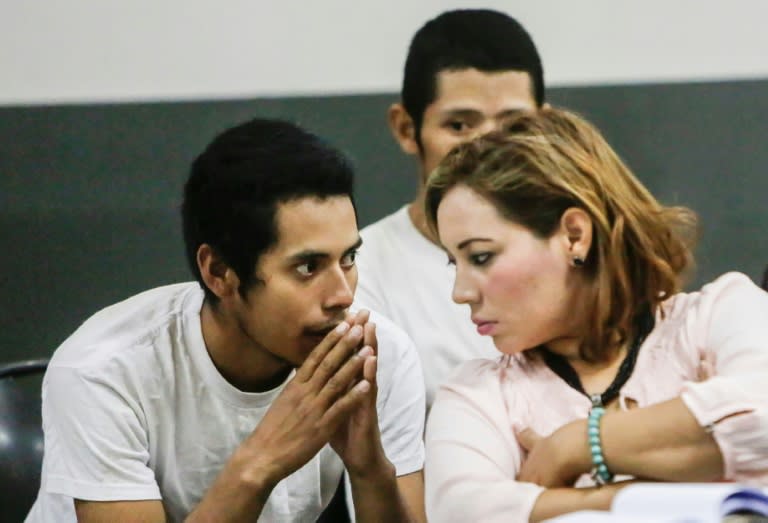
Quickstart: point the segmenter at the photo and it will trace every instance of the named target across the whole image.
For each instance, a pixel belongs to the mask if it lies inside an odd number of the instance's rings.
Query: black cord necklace
[[[588,397],[592,402],[592,407],[601,407],[614,400],[618,395],[620,390],[632,374],[641,345],[654,326],[654,315],[648,310],[638,316],[636,323],[636,334],[628,352],[621,364],[618,372],[613,381],[602,394],[589,394],[585,391],[577,373],[564,357],[545,349],[542,352],[545,363],[550,369],[574,389]]]

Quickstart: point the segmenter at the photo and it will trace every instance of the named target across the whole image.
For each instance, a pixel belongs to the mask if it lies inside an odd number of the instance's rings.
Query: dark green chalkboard
[[[414,163],[399,152],[385,125],[385,109],[396,98],[395,94],[380,95],[195,102],[0,108],[0,242],[2,246],[0,292],[0,361],[47,355],[93,311],[144,289],[189,278],[182,254],[178,216],[179,194],[189,163],[217,132],[256,115],[290,119],[323,136],[349,154],[359,171],[356,195],[362,226],[387,213],[409,199],[415,186]],[[757,279],[768,260],[768,214],[766,210],[768,155],[768,81],[571,88],[551,90],[551,102],[584,112],[600,127],[642,180],[665,202],[690,205],[701,214],[704,231],[699,250],[698,284],[730,269],[740,270]]]

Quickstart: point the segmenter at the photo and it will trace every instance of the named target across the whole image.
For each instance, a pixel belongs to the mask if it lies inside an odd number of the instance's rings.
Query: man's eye
[[[317,267],[317,262],[308,262],[297,266],[296,270],[300,275],[305,277],[310,276],[316,271]]]
[[[450,129],[456,132],[462,132],[467,130],[468,129],[468,125],[463,121],[457,120],[453,120],[455,121],[450,121],[446,124]]]
[[[476,266],[483,266],[487,264],[492,257],[492,253],[485,253],[480,253],[469,255],[469,259],[472,264]]]
[[[354,266],[358,252],[357,250],[348,253],[342,258],[341,263],[342,267],[348,268]]]

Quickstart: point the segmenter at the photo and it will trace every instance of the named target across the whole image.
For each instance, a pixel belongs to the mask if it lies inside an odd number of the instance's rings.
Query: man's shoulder
[[[387,316],[374,310],[370,310],[370,321],[376,324],[376,333],[378,339],[393,343],[405,351],[409,345],[413,345],[413,341],[407,333]]]
[[[60,366],[84,368],[90,366],[99,366],[115,358],[128,355],[132,348],[149,345],[158,338],[169,339],[170,331],[178,329],[179,319],[202,303],[202,291],[197,283],[188,282],[154,288],[135,295],[102,309],[91,316],[57,348],[51,360],[51,367]]]
[[[414,342],[407,332],[405,331],[386,316],[374,310],[370,310],[370,321],[376,324],[376,334],[379,350],[379,366],[388,374],[409,366],[420,363]]]

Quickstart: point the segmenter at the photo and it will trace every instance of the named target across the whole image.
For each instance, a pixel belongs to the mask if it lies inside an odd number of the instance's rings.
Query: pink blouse
[[[624,410],[630,398],[641,408],[680,396],[701,425],[711,427],[724,459],[725,479],[768,486],[768,295],[742,273],[727,273],[697,292],[677,294],[664,303],[665,317],[657,316],[655,326],[641,347],[634,372],[620,392],[619,405]],[[455,521],[510,522],[527,521],[542,487],[514,479],[524,457],[513,433],[529,427],[544,437],[570,421],[586,418],[590,405],[589,399],[569,386],[540,361],[502,355],[498,361],[476,360],[464,363],[437,394],[427,425],[425,479],[428,520],[438,523]],[[589,485],[585,475],[576,486]]]

